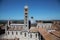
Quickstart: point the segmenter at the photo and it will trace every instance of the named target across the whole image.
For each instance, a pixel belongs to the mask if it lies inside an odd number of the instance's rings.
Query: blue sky
[[[24,6],[27,4],[29,8],[29,19],[32,15],[36,20],[51,20],[55,19],[60,20],[60,0],[0,0],[0,20],[8,20],[10,16],[10,20],[11,19],[19,20],[24,19]]]

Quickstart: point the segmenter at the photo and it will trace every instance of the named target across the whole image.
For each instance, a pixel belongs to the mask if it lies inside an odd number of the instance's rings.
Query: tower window
[[[27,24],[27,20],[25,23]]]
[[[25,16],[26,18],[28,17],[26,16]]]
[[[26,13],[25,13],[26,15],[28,14]]]
[[[27,9],[24,10],[27,11]]]
[[[27,28],[27,25],[26,26]]]
[[[24,19],[27,20],[27,18]]]

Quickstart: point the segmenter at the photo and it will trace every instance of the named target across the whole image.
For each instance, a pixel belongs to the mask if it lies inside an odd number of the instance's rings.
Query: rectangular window
[[[24,10],[27,11],[27,9]]]

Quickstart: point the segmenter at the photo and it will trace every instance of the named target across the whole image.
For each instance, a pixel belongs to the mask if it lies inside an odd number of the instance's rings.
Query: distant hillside
[[[36,20],[36,22],[38,22],[42,21],[44,23],[52,23],[54,21],[60,21],[60,20]],[[24,22],[24,20],[10,20],[10,22],[15,23],[19,23],[23,24]],[[0,20],[0,24],[6,24],[8,21],[9,20]]]
[[[17,23],[22,23],[23,25],[24,21],[25,20],[10,20],[10,22]],[[6,24],[8,21],[9,20],[0,20],[0,24]]]
[[[0,20],[0,24],[6,24],[7,22],[7,20]]]

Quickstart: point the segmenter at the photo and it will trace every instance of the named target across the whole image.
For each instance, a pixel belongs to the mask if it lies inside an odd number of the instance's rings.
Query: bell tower
[[[28,30],[28,6],[26,6],[28,5],[24,6],[24,26],[25,30]]]

